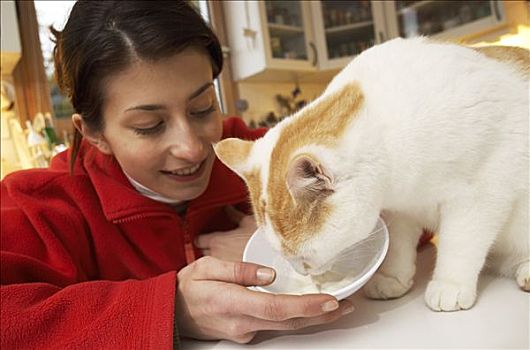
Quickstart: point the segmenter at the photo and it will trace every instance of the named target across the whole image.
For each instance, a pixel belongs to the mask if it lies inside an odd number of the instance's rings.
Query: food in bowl
[[[329,271],[321,275],[313,276],[299,274],[281,254],[270,245],[263,232],[258,229],[249,240],[243,253],[243,261],[250,262],[275,268],[276,278],[272,285],[252,287],[260,291],[281,294],[297,294],[324,293],[333,295],[340,300],[354,293],[364,285],[382,263],[388,250],[389,240],[388,231],[383,219],[379,219],[372,233],[365,239],[357,243],[343,252],[336,260]]]

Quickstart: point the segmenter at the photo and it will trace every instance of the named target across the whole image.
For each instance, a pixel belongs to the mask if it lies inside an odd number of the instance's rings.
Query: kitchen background
[[[460,1],[426,0],[422,1],[193,1],[218,34],[226,56],[226,66],[216,84],[223,110],[227,115],[239,115],[251,126],[270,126],[299,109],[319,95],[334,75],[359,53],[376,44],[398,37],[425,35],[440,39],[473,45],[510,45],[530,48],[529,1],[464,0]],[[61,30],[74,1],[1,1],[1,77],[2,81],[1,124],[1,177],[14,170],[31,167],[46,167],[51,156],[68,146],[72,131],[70,119],[72,108],[57,87],[53,78],[52,43],[49,38],[49,25]]]

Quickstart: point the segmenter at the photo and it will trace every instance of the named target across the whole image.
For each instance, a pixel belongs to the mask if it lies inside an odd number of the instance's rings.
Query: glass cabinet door
[[[301,60],[308,60],[306,40],[304,29],[304,21],[301,1],[265,1],[265,6],[267,22],[267,27],[270,40],[270,47],[272,58],[278,59]]]
[[[460,27],[492,16],[500,20],[500,10],[496,1],[483,0],[485,1],[475,0],[451,1],[433,0],[427,1],[395,1],[395,8],[399,33],[397,34],[402,37],[411,37],[421,35],[434,35]]]
[[[320,1],[325,36],[324,40],[326,44],[327,54],[327,60],[349,57],[356,55],[374,44],[376,40],[375,35],[374,20],[372,12],[372,2],[367,0],[359,1]]]

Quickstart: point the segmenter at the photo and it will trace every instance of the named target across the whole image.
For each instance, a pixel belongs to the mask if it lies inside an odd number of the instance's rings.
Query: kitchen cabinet
[[[390,1],[385,3],[385,12],[387,16],[388,33],[389,37],[410,37],[424,35],[440,39],[448,39],[459,38],[478,33],[503,25],[505,21],[504,6],[501,1],[487,0],[445,1],[423,0],[425,1]]]
[[[311,7],[319,69],[339,69],[343,67],[356,55],[375,44],[385,41],[385,34],[384,1],[373,1],[363,0],[361,1],[312,1],[308,3]]]
[[[227,1],[223,3],[230,48],[233,75],[234,81],[295,81],[313,77],[318,81],[342,68],[356,55],[374,45],[396,37],[410,37],[422,35],[443,39],[455,39],[496,28],[505,23],[504,7],[501,1],[489,0],[467,0],[379,1],[360,0],[356,1]]]
[[[256,80],[293,81],[293,75],[304,73],[312,73],[317,71],[317,64],[316,49],[313,40],[313,31],[308,5],[303,1],[225,1],[223,5],[231,55],[233,78],[237,81],[245,79]]]

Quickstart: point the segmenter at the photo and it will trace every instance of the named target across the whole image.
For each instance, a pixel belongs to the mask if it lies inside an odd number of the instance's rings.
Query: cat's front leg
[[[486,198],[479,201],[472,201],[460,200],[447,205],[442,211],[439,233],[439,240],[436,265],[432,279],[429,283],[425,295],[425,301],[432,310],[439,311],[453,311],[471,308],[476,301],[476,288],[479,274],[485,262],[486,257],[505,218],[502,209],[502,203],[493,203]]]
[[[525,291],[530,292],[530,261],[527,260],[519,265],[516,271],[516,280],[520,288],[524,290]]]
[[[423,228],[418,222],[406,216],[397,214],[387,214],[384,218],[389,230],[390,238],[389,250],[385,259],[381,267],[364,287],[364,291],[367,296],[374,299],[387,299],[399,297],[403,295],[411,288],[416,268],[415,262],[417,253],[416,250],[417,244]]]

